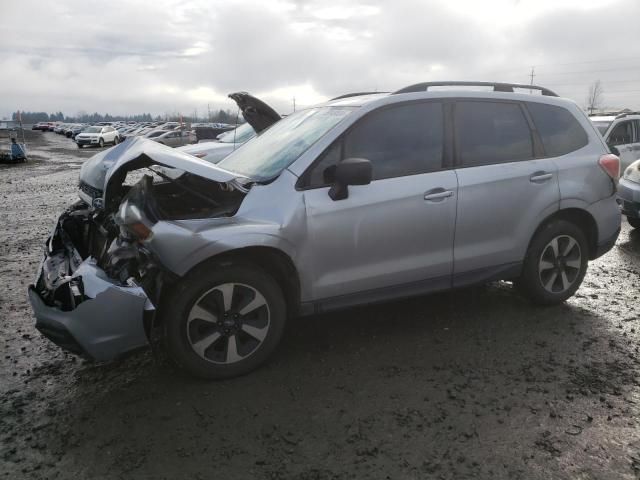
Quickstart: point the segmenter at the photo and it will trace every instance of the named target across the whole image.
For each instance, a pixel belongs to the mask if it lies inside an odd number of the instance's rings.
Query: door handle
[[[541,183],[546,181],[552,178],[553,174],[552,173],[542,172],[535,172],[532,176],[531,174],[530,181],[533,183]]]
[[[454,192],[452,191],[438,189],[440,190],[432,193],[427,192],[424,196],[424,200],[429,201],[434,201],[443,200],[449,197],[453,196]]]

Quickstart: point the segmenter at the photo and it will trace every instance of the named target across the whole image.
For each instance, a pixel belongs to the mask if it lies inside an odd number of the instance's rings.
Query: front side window
[[[364,158],[372,163],[372,179],[377,180],[412,175],[436,171],[442,169],[443,151],[443,108],[441,103],[433,102],[420,102],[386,107],[371,113],[360,120],[328,149],[323,154],[310,173],[308,184],[312,186],[320,186],[328,184],[329,179],[325,174],[327,168],[347,158]]]
[[[588,142],[588,136],[577,120],[569,111],[564,108],[556,106],[538,103],[529,102],[526,105],[542,141],[544,148],[546,157],[554,157],[567,154],[585,146]]]
[[[506,102],[470,101],[458,101],[455,106],[455,130],[458,158],[462,166],[472,166],[528,160],[534,158],[532,136],[526,119],[519,104]]]
[[[634,143],[638,141],[637,139],[636,130],[634,127],[634,121],[630,120],[626,121],[623,121],[614,126],[607,140],[607,144],[615,146],[618,145],[622,145]]]

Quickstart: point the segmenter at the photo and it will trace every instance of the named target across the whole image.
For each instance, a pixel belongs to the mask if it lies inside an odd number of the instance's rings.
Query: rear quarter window
[[[539,133],[547,157],[552,157],[561,156],[577,150],[588,144],[588,136],[576,118],[565,108],[552,105],[533,103],[527,103],[527,108]]]

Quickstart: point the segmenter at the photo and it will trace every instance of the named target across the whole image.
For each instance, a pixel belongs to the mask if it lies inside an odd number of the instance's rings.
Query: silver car
[[[162,144],[173,147],[180,147],[186,145],[195,143],[197,140],[195,133],[189,130],[176,130],[174,131],[168,131],[161,134],[157,136],[151,137],[151,140],[155,141]]]
[[[128,140],[87,162],[81,172],[82,198],[56,221],[38,277],[28,291],[40,331],[62,347],[104,361],[148,344],[151,331],[159,333],[170,356],[190,373],[209,379],[245,374],[265,362],[281,338],[286,320],[300,316],[502,279],[511,280],[534,304],[553,305],[564,301],[578,290],[590,261],[611,249],[620,231],[620,213],[615,199],[620,160],[608,151],[603,139],[579,107],[541,87],[487,84],[493,91],[468,91],[464,82],[417,84],[389,94],[347,96],[297,112],[276,123],[216,165],[142,138]],[[154,165],[187,171],[177,179],[161,172]],[[245,118],[258,124],[260,115],[246,107]],[[542,95],[515,93],[516,88],[540,91]]]

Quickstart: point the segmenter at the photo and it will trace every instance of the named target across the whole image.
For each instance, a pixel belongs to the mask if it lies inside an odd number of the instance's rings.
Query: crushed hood
[[[159,165],[185,171],[204,178],[222,183],[236,182],[245,184],[249,179],[241,175],[226,170],[186,153],[142,137],[133,137],[105,151],[99,153],[84,163],[80,172],[80,181],[103,192],[108,191],[107,187],[117,173],[153,165]]]
[[[254,129],[258,133],[264,130],[281,119],[281,116],[271,107],[262,101],[245,92],[238,92],[227,95],[234,100],[242,112],[244,118]]]

